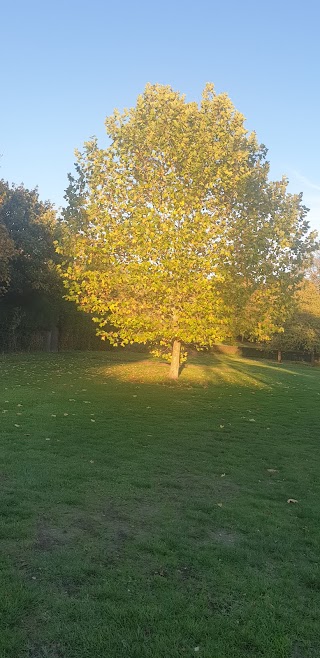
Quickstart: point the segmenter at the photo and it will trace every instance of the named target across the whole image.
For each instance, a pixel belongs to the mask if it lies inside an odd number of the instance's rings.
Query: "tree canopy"
[[[77,152],[76,175],[72,177],[66,195],[68,205],[64,215],[64,230],[59,249],[65,256],[64,275],[69,298],[94,315],[98,333],[115,345],[138,342],[173,350],[171,376],[178,377],[180,344],[192,344],[199,348],[230,339],[238,332],[267,336],[281,324],[281,312],[285,309],[289,292],[293,290],[315,246],[315,235],[310,232],[301,196],[287,193],[287,179],[270,183],[266,148],[258,143],[255,134],[246,132],[243,114],[237,111],[226,94],[217,94],[210,83],[205,87],[200,104],[186,101],[184,96],[167,86],[149,84],[138,98],[136,106],[121,113],[116,110],[105,122],[110,145],[102,149],[95,138],[85,144],[83,152]]]
[[[56,281],[56,273],[51,265],[56,258],[54,243],[55,214],[52,205],[48,202],[40,201],[37,190],[28,190],[23,185],[17,186],[11,186],[4,181],[0,181],[0,226],[4,229],[14,248],[11,254],[9,273],[12,288],[25,294],[31,289],[51,291],[53,277]]]

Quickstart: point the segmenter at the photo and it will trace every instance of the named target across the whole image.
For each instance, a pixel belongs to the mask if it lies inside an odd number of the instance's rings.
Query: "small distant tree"
[[[318,250],[313,256],[311,265],[307,273],[307,277],[316,287],[320,292],[320,253]]]
[[[148,85],[134,108],[120,113],[116,110],[105,122],[110,144],[106,149],[99,148],[96,138],[86,142],[83,153],[77,152],[76,177],[71,177],[66,196],[68,205],[64,215],[64,231],[59,247],[65,258],[63,271],[69,297],[85,310],[93,314],[99,336],[115,345],[139,342],[171,352],[170,377],[178,378],[181,345],[192,344],[199,348],[231,338],[240,325],[246,326],[244,309],[252,307],[260,312],[250,314],[251,332],[258,331],[260,325],[271,323],[268,332],[277,324],[288,289],[293,290],[315,246],[315,235],[310,233],[301,196],[287,194],[287,181],[269,182],[265,147],[258,144],[254,133],[249,134],[244,127],[244,118],[235,108],[226,94],[216,95],[212,84],[205,87],[200,105],[186,102],[184,97],[167,86]]]
[[[313,364],[315,354],[320,351],[320,289],[316,282],[306,278],[300,285],[296,292],[292,301],[291,311],[286,321],[283,326],[283,330],[275,335],[271,340],[270,347],[278,350],[278,361],[281,361],[283,351],[300,351],[309,352]]]

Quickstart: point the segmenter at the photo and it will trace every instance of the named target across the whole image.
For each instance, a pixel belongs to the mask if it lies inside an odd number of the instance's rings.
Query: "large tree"
[[[135,107],[107,118],[106,127],[110,143],[105,149],[99,148],[96,138],[87,142],[82,153],[77,153],[76,176],[72,177],[66,195],[68,203],[65,213],[64,235],[59,248],[65,256],[64,274],[69,297],[94,316],[99,334],[116,345],[139,342],[170,349],[172,354],[170,376],[178,378],[181,344],[202,347],[230,338],[244,322],[243,311],[255,298],[260,300],[259,313],[255,315],[252,331],[264,323],[274,328],[278,321],[288,288],[293,289],[314,246],[315,235],[311,234],[300,195],[287,194],[287,181],[269,182],[265,147],[258,144],[255,134],[246,132],[243,116],[235,109],[227,94],[216,95],[212,84],[205,87],[200,105],[186,102],[184,97],[167,86],[148,85]]]

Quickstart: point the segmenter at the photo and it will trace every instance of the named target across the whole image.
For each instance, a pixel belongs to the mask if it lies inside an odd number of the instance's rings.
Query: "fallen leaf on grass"
[[[271,474],[274,474],[280,472],[276,469],[269,468],[268,470],[267,468],[267,472]]]
[[[298,500],[290,498],[287,500],[287,503],[298,503]]]

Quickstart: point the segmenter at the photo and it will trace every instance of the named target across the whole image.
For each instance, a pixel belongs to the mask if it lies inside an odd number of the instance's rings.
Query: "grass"
[[[319,658],[320,654],[319,605],[320,601],[319,440],[320,371],[306,366],[247,361],[232,357],[198,357],[184,369],[178,384],[166,382],[167,366],[134,354],[93,353],[57,355],[5,356],[0,359],[1,420],[0,497],[0,620],[0,658],[176,658],[198,656],[202,658]]]

